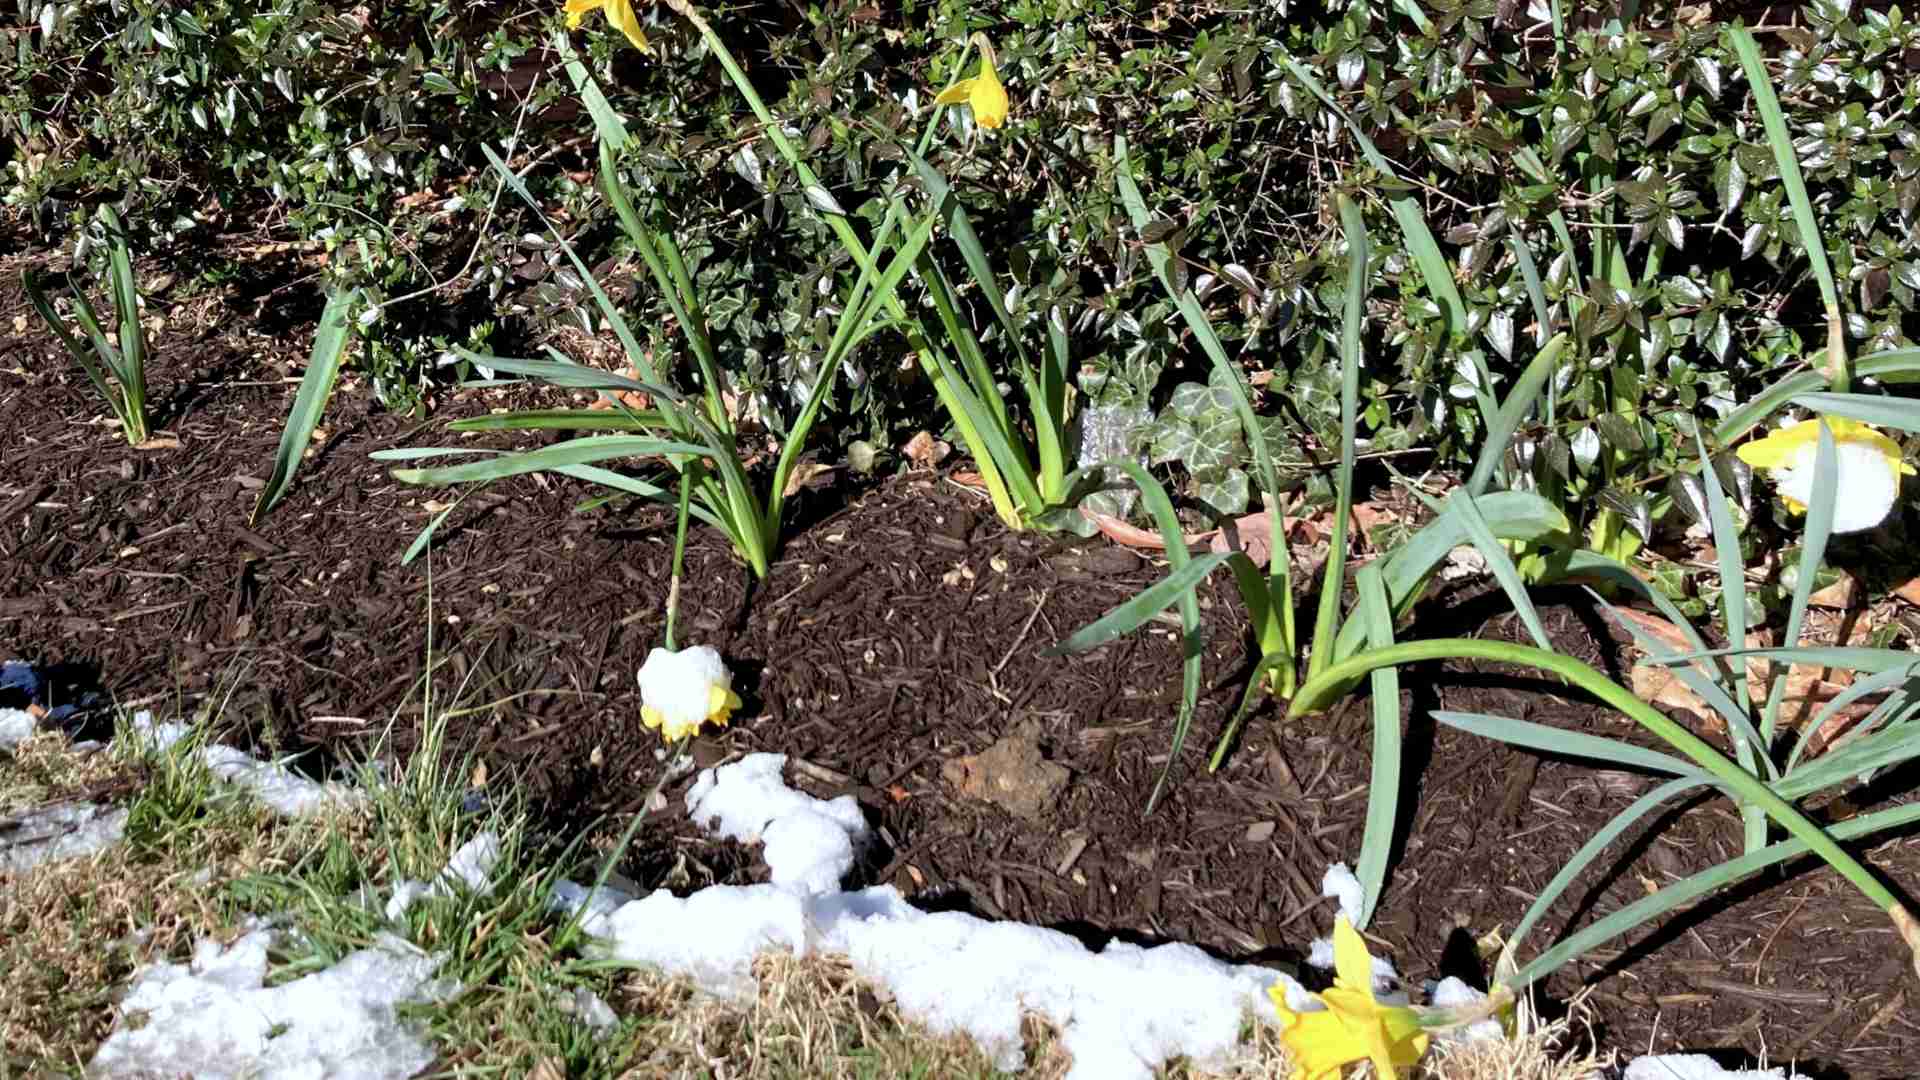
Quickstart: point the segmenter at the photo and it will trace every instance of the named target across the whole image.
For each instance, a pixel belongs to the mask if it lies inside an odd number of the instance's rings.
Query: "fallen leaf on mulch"
[[[1658,707],[1684,709],[1702,717],[1710,730],[1723,730],[1723,722],[1717,711],[1680,679],[1677,669],[1663,664],[1636,662],[1631,671],[1631,688],[1636,696]],[[1840,693],[1853,681],[1849,672],[1796,663],[1788,668],[1783,700],[1783,716],[1789,723],[1808,720],[1816,709]],[[1625,607],[1615,609],[1620,616],[1671,650],[1687,652],[1694,649],[1681,630],[1669,621],[1648,613]],[[1769,693],[1769,661],[1762,657],[1748,657],[1745,683],[1751,700],[1764,703]],[[1772,643],[1770,635],[1754,631],[1746,637],[1748,647],[1766,647]],[[1693,666],[1704,672],[1708,669],[1697,663]]]
[[[929,466],[936,464],[945,459],[951,452],[951,446],[947,442],[935,438],[930,432],[923,430],[912,436],[903,449],[903,454],[916,465]]]
[[[1915,578],[1898,587],[1893,590],[1894,595],[1907,602],[1916,606],[1920,606],[1920,578]]]
[[[620,403],[635,411],[642,411],[650,408],[651,403],[648,395],[635,391],[622,391],[616,395]],[[598,398],[588,407],[593,410],[611,410],[615,404],[605,396]],[[626,377],[640,382],[643,377],[636,364],[630,361],[625,371],[620,373]]]
[[[980,754],[949,759],[942,767],[942,777],[963,795],[996,805],[1017,817],[1038,819],[1058,798],[1070,775],[1065,767],[1044,759],[1040,748],[1038,727],[1030,722],[1016,728]]]
[[[1162,550],[1166,545],[1160,533],[1136,527],[1117,517],[1082,507],[1081,512],[1104,536],[1126,546]],[[1240,541],[1239,547],[1256,565],[1265,566],[1270,557],[1271,524],[1268,512],[1262,511],[1236,519],[1233,526]],[[1222,552],[1234,549],[1224,528],[1197,534],[1183,534],[1183,541],[1189,548],[1205,542],[1212,551]]]
[[[180,449],[181,444],[177,437],[167,435],[155,435],[132,447],[137,451],[155,451]]]

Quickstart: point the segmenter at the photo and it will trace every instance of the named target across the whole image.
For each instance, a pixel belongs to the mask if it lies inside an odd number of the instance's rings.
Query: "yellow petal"
[[[565,0],[566,25],[570,30],[578,28],[587,12],[598,9],[604,0]]]
[[[1006,120],[1009,109],[1008,97],[990,60],[983,60],[981,73],[975,80],[968,99],[973,111],[976,123],[985,128],[992,129],[1000,127]]]
[[[1365,993],[1369,1001],[1372,1001],[1373,966],[1364,941],[1344,915],[1337,918],[1333,936],[1336,984]]]
[[[1738,458],[1753,467],[1767,469],[1782,469],[1794,467],[1800,463],[1801,456],[1818,444],[1818,421],[1804,421],[1787,427],[1775,429],[1763,438],[1743,445],[1736,451]]]
[[[963,104],[969,102],[976,79],[969,78],[959,81],[940,93],[935,100],[936,104],[945,105]]]
[[[1331,1011],[1296,1014],[1281,1033],[1281,1038],[1296,1068],[1292,1080],[1322,1080],[1339,1076],[1343,1064],[1368,1058],[1368,1049],[1364,1040],[1358,1037]]]
[[[652,706],[643,704],[641,714],[644,726],[650,729],[660,729],[664,722],[664,715],[657,709]]]
[[[650,53],[650,44],[644,33],[630,0],[604,0],[604,6],[609,22],[621,30],[637,50]]]

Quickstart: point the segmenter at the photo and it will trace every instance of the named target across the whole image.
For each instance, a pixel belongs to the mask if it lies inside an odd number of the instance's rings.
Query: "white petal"
[[[1833,530],[1836,534],[1866,531],[1879,525],[1889,514],[1898,494],[1899,476],[1893,463],[1878,449],[1867,443],[1849,440],[1837,443],[1836,482]],[[1791,468],[1776,472],[1777,488],[1782,495],[1808,506],[1812,503],[1816,449],[1810,447]]]

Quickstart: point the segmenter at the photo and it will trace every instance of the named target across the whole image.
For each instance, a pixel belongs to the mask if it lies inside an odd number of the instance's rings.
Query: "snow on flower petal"
[[[1281,1037],[1295,1064],[1294,1080],[1333,1080],[1346,1064],[1364,1060],[1373,1063],[1376,1077],[1397,1080],[1397,1069],[1415,1065],[1424,1054],[1430,1041],[1410,1007],[1380,1004],[1373,991],[1373,963],[1363,940],[1345,916],[1340,916],[1334,932],[1335,986],[1315,996],[1325,1008],[1301,1013],[1289,1008],[1279,982],[1269,994],[1285,1026]]]
[[[634,46],[642,52],[651,52],[650,44],[641,28],[640,23],[630,0],[565,0],[565,10],[569,30],[578,28],[586,13],[595,10],[602,10],[610,24],[621,30]]]
[[[1824,421],[1832,432],[1836,449],[1836,494],[1833,525],[1834,533],[1861,532],[1878,526],[1890,512],[1898,496],[1901,475],[1915,470],[1902,462],[1899,444],[1866,423],[1828,416]],[[1821,419],[1811,419],[1785,426],[1737,449],[1740,460],[1770,473],[1782,498],[1795,513],[1803,513],[1812,495]]]
[[[724,726],[732,712],[741,707],[741,700],[732,689],[732,676],[717,651],[706,645],[676,651],[654,648],[637,675],[642,697],[642,720],[646,727],[660,731],[665,740],[673,743],[696,733],[707,723]]]

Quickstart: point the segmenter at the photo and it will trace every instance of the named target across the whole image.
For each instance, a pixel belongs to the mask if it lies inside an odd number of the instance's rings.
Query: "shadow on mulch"
[[[165,332],[155,346],[155,400],[178,402],[179,451],[132,452],[119,442],[49,339],[7,334],[24,305],[10,278],[0,282],[0,353],[18,359],[0,375],[0,655],[93,666],[119,698],[187,712],[223,700],[221,738],[301,760],[316,773],[375,752],[398,757],[418,742],[428,655],[437,702],[452,705],[452,752],[486,764],[491,788],[516,784],[554,838],[617,835],[658,773],[657,740],[640,725],[634,672],[660,636],[672,535],[669,513],[631,506],[577,516],[573,484],[524,476],[471,497],[414,567],[397,561],[444,493],[400,485],[367,452],[444,440],[343,386],[291,497],[255,529],[245,521],[271,460],[306,337],[254,335],[245,320]],[[1060,928],[1089,943],[1187,941],[1232,958],[1294,963],[1334,916],[1318,885],[1326,865],[1358,856],[1370,770],[1370,716],[1362,698],[1298,724],[1261,712],[1218,775],[1204,765],[1248,672],[1239,603],[1224,580],[1206,592],[1205,692],[1168,798],[1151,818],[1141,810],[1168,751],[1180,680],[1175,629],[1157,624],[1090,655],[1049,659],[1042,650],[1160,577],[1162,565],[1105,543],[1006,532],[975,493],[925,471],[864,488],[842,484],[802,496],[797,527],[766,581],[756,584],[715,532],[693,531],[680,632],[729,656],[749,705],[732,727],[699,742],[700,764],[760,750],[789,754],[795,783],[821,796],[853,794],[882,839],[862,874],[930,905]],[[1885,918],[1829,871],[1801,863],[1729,891],[1561,970],[1544,990],[1550,1004],[1587,990],[1601,1041],[1620,1052],[1715,1048],[1803,1063],[1810,1076],[1909,1077],[1920,1043],[1905,1000],[1913,988]],[[1522,753],[1433,724],[1434,708],[1512,716],[1644,743],[1623,718],[1545,679],[1500,665],[1439,663],[1405,671],[1407,830],[1373,930],[1413,983],[1451,973],[1484,984],[1474,940],[1511,929],[1568,855],[1652,783],[1650,779]],[[1739,851],[1739,820],[1725,801],[1702,800],[1626,836],[1541,924],[1527,950]],[[1069,774],[1054,802],[1031,821],[966,797],[943,777],[943,765],[986,749],[1020,726]],[[752,852],[699,835],[678,813],[681,780],[620,869],[643,886],[685,889],[755,878]],[[1582,594],[1543,595],[1542,613],[1557,649],[1622,677],[1620,650]],[[1409,635],[1524,637],[1503,599],[1483,591],[1426,604]],[[1920,862],[1911,833],[1861,848],[1893,881],[1912,892]],[[442,402],[441,418],[480,413],[500,400],[458,391]],[[1911,777],[1854,798],[1910,799]]]

